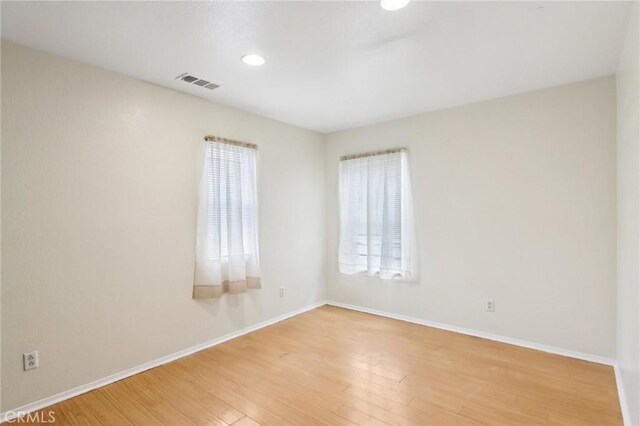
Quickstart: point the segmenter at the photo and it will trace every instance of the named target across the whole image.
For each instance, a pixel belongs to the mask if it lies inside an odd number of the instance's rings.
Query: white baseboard
[[[331,301],[327,301],[326,304],[347,309],[353,310],[403,321],[427,326],[499,342],[555,354],[611,366],[615,366],[615,360],[599,356],[546,345],[494,334],[451,325],[426,320],[382,311],[354,305]]]
[[[623,424],[626,426],[632,426],[631,416],[624,388],[619,362],[616,362],[614,366],[615,376],[617,387],[618,394],[620,402],[621,410],[623,418]]]
[[[265,321],[256,324],[206,342],[187,348],[183,350],[151,361],[143,364],[66,391],[40,400],[17,408],[0,413],[0,423],[10,421],[18,417],[34,411],[40,410],[49,406],[118,381],[131,376],[167,363],[205,349],[209,348],[230,340],[276,323],[316,308],[327,304],[323,301],[321,301]]]

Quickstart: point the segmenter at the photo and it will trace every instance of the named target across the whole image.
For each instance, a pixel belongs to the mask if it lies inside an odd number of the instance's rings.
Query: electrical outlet
[[[24,353],[23,355],[23,359],[24,369],[25,371],[36,368],[39,366],[38,354],[38,351],[32,351],[34,352]]]
[[[495,302],[493,299],[489,299],[486,303],[486,311],[490,312],[494,312],[495,310]]]
[[[285,295],[285,289],[284,287],[280,287],[279,290],[279,295],[280,297],[284,297]]]

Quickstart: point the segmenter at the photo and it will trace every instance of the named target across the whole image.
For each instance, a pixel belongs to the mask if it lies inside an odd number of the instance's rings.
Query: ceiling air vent
[[[180,80],[190,84],[193,84],[211,90],[221,87],[220,86],[203,79],[200,79],[197,77],[192,76],[187,73],[183,73],[175,78],[176,80]]]

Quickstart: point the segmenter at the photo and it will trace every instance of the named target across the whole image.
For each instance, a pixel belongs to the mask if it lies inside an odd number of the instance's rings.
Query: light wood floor
[[[516,425],[556,424],[567,425],[605,425],[622,423],[613,369],[605,366],[338,308],[325,306],[220,345],[47,408],[55,412],[56,424],[175,425],[190,424],[205,425],[311,425],[315,424],[402,425],[511,424]]]

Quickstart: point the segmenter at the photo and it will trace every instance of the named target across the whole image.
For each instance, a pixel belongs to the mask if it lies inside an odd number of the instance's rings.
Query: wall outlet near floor
[[[285,289],[284,287],[280,287],[279,290],[279,295],[280,297],[284,297],[285,295]]]
[[[39,365],[38,355],[38,351],[32,351],[34,352],[24,353],[23,355],[23,359],[24,369],[25,371],[33,369],[38,367]]]
[[[490,312],[494,312],[495,310],[495,300],[491,299],[488,299],[486,303],[486,311]]]

